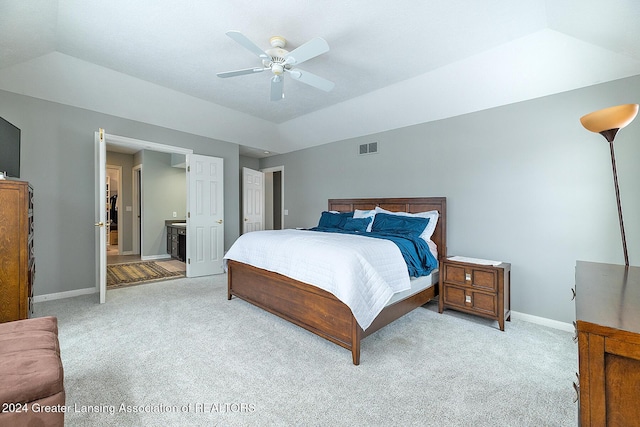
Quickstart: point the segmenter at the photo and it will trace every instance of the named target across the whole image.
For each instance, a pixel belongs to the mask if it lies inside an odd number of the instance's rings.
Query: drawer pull
[[[574,400],[573,398],[573,403],[577,403],[579,399],[579,385],[574,382],[573,381],[573,386],[576,394]]]
[[[576,296],[576,292],[574,288],[571,288],[572,293],[572,297],[571,299],[572,301],[575,300]]]
[[[574,342],[578,342],[578,336],[577,325],[575,321],[571,322],[573,323],[575,333],[572,339],[573,339]]]

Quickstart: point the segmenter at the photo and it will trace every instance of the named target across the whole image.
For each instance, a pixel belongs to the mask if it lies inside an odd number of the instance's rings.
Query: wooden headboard
[[[418,198],[367,198],[345,199],[328,199],[328,210],[343,212],[350,212],[356,209],[365,210],[369,210],[373,209],[377,206],[390,211],[414,213],[437,210],[440,215],[436,228],[432,237],[432,241],[437,245],[438,249],[439,258],[446,257],[447,253],[446,238],[446,197],[422,197]]]

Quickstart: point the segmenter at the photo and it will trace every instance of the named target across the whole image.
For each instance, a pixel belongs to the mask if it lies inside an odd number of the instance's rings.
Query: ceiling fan
[[[264,51],[239,31],[229,31],[225,34],[259,57],[262,61],[262,67],[256,67],[217,73],[218,77],[224,78],[257,73],[269,70],[274,74],[271,80],[271,92],[270,97],[271,101],[277,101],[284,98],[283,86],[284,82],[284,74],[287,73],[294,79],[311,86],[328,92],[333,89],[335,83],[310,73],[293,67],[322,54],[330,50],[326,41],[319,37],[311,40],[290,52],[284,49],[287,40],[280,36],[275,36],[270,39],[271,48]]]

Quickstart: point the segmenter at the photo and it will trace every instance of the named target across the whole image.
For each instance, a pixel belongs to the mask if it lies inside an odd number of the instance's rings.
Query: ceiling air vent
[[[378,142],[373,142],[371,143],[367,143],[359,145],[359,153],[360,155],[369,154],[374,154],[378,152]]]

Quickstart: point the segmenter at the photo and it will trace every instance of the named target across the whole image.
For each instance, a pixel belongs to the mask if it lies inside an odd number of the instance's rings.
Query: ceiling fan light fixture
[[[272,72],[277,76],[280,76],[284,71],[284,66],[281,64],[277,63],[273,63],[271,67]]]

